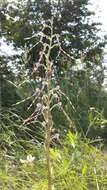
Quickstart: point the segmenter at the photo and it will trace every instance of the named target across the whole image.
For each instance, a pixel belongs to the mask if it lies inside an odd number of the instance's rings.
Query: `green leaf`
[[[76,135],[72,133],[71,132],[70,130],[67,135],[68,139],[70,142],[73,148],[75,148],[76,142]]]
[[[85,176],[86,176],[87,172],[88,169],[87,164],[84,164],[84,165],[82,169],[82,175]]]
[[[55,160],[57,160],[57,155],[54,150],[55,149],[50,149],[50,153],[52,158]]]

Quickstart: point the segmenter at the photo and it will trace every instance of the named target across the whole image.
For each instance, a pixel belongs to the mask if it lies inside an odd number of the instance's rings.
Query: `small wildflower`
[[[61,107],[62,105],[61,101],[60,103],[59,101],[58,106]]]
[[[43,37],[44,35],[44,33],[42,32],[40,32],[36,35],[41,36]]]
[[[53,96],[53,97],[56,103],[57,102],[58,103],[60,99],[60,96],[59,98],[58,94],[55,93]]]
[[[38,82],[41,82],[42,80],[41,76],[40,78],[39,76]]]
[[[96,109],[94,107],[90,107],[90,111],[92,111]]]
[[[44,103],[47,102],[47,97],[48,96],[44,95],[43,94],[42,99]]]
[[[47,86],[47,81],[43,81],[42,84],[43,86]]]
[[[101,128],[104,129],[105,127],[105,125],[101,125]]]
[[[40,91],[40,89],[38,88],[36,88],[36,93],[39,93]]]
[[[26,160],[20,159],[20,162],[23,164],[30,164],[35,160],[35,156],[34,158],[31,154],[29,156],[28,154]]]
[[[42,111],[47,111],[48,108],[46,108],[48,107],[43,105],[42,107]]]
[[[41,103],[37,103],[36,107],[37,105],[37,109],[39,109],[43,106],[42,105]]]
[[[27,157],[27,161],[30,163],[32,163],[35,159],[36,158],[31,155],[28,155]]]
[[[46,122],[44,120],[42,123],[43,128],[44,127],[46,127]]]
[[[62,103],[60,101],[57,105],[60,111],[61,111],[62,105]]]
[[[56,86],[56,91],[59,91],[60,90],[60,86],[58,86],[60,85]]]
[[[53,96],[56,100],[57,99],[59,98],[58,95],[58,94],[54,94]]]
[[[59,133],[56,133],[53,137],[53,139],[59,140]]]

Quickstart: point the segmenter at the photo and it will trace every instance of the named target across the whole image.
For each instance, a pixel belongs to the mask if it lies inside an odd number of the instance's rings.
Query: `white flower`
[[[47,96],[45,95],[43,95],[42,100],[45,102],[47,102]]]
[[[57,95],[56,93],[52,96],[57,99],[58,97],[58,93]]]
[[[101,128],[104,129],[105,127],[105,125],[101,125]]]
[[[42,78],[40,76],[38,79],[38,82],[41,82],[42,80]]]
[[[37,105],[37,109],[41,109],[42,105],[41,103],[37,103],[36,107]]]
[[[42,32],[40,32],[36,35],[40,36],[44,36],[44,33]]]
[[[59,101],[58,106],[61,107],[62,105],[61,101],[60,103]]]
[[[47,86],[48,82],[47,84],[47,81],[43,81],[42,84],[43,86]]]
[[[39,93],[40,91],[40,89],[38,88],[36,88],[36,93]]]
[[[59,91],[60,90],[60,86],[58,84],[56,87],[56,91]]]
[[[57,133],[53,136],[53,140],[54,139],[58,140],[59,138],[59,133]]]
[[[23,164],[30,164],[35,160],[35,156],[34,158],[30,153],[29,156],[28,154],[26,160],[20,159],[20,162]]]
[[[96,109],[94,107],[90,107],[90,111],[92,111]]]
[[[28,163],[32,163],[35,159],[36,158],[31,155],[28,155],[27,158]]]
[[[43,128],[44,127],[46,127],[46,122],[44,120],[42,123]]]

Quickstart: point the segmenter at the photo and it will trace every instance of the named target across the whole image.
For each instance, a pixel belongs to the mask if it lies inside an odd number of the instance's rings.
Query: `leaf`
[[[50,149],[50,153],[52,158],[55,160],[57,160],[57,155],[54,150],[55,149]]]
[[[54,149],[50,149],[50,152],[51,156],[53,159],[54,160],[60,161],[61,159],[61,155],[58,151],[54,151]]]
[[[87,172],[88,169],[87,164],[84,164],[84,165],[82,169],[82,175],[85,176],[86,176]]]
[[[76,142],[76,135],[72,133],[71,132],[70,130],[67,135],[68,138],[73,148],[75,148]]]

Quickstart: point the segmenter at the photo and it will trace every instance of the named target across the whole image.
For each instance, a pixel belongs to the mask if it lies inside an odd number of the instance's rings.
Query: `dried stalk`
[[[47,116],[46,131],[45,146],[46,155],[47,169],[47,173],[48,185],[47,190],[52,190],[52,175],[51,164],[50,151],[51,135],[51,131],[53,123],[52,121],[51,108],[50,104],[51,100],[51,81],[52,67],[51,69],[52,65],[49,58],[50,58],[50,54],[52,45],[53,33],[53,21],[51,21],[51,29],[50,27],[51,31],[50,42],[48,51],[46,55],[45,54],[46,59],[47,73],[47,78],[46,76],[47,80]]]

